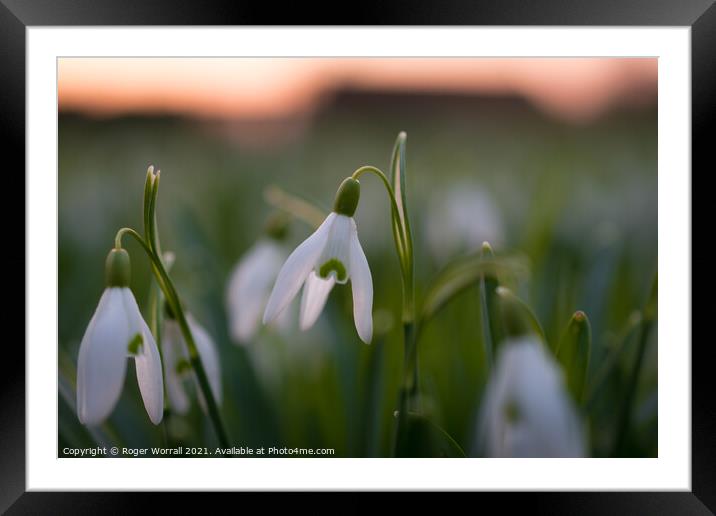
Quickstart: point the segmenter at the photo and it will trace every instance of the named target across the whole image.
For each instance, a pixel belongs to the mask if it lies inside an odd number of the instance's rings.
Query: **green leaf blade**
[[[557,357],[565,372],[568,388],[572,395],[579,403],[583,403],[592,343],[591,324],[586,314],[578,310],[571,318],[564,332],[557,349]]]

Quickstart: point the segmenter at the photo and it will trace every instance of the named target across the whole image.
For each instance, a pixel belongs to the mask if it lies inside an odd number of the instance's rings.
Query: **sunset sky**
[[[650,104],[655,102],[657,91],[657,59],[547,58],[540,59],[432,58],[195,58],[61,58],[58,63],[59,83],[59,107],[61,111],[77,111],[98,116],[110,116],[131,113],[171,113],[207,118],[277,118],[310,112],[322,98],[341,87],[379,91],[450,92],[465,94],[503,95],[514,94],[523,96],[548,113],[567,119],[588,120],[615,106]]]

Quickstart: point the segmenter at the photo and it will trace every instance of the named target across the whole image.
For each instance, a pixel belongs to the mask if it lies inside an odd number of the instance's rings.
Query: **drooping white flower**
[[[145,407],[151,421],[155,424],[161,423],[163,412],[163,385],[161,361],[155,340],[141,314],[131,290],[126,286],[129,281],[129,257],[125,250],[113,249],[107,259],[107,286],[102,295],[97,308],[86,330],[80,345],[77,373],[77,410],[79,419],[83,424],[96,425],[104,421],[113,410],[121,394],[125,378],[127,357],[134,359],[137,379]]]
[[[230,329],[230,334],[233,340],[238,343],[247,343],[255,336],[273,284],[286,257],[286,253],[282,245],[274,239],[263,238],[256,243],[241,259],[232,272],[229,280],[226,296],[226,300]]]
[[[460,183],[443,192],[433,196],[428,206],[428,215],[426,219],[426,235],[430,250],[436,260],[443,262],[457,254],[477,250],[484,241],[488,241],[498,248],[504,240],[504,224],[498,208],[485,191],[475,185]]]
[[[264,324],[274,320],[286,307],[303,287],[300,315],[300,327],[304,330],[310,328],[321,313],[329,293],[336,283],[345,284],[351,279],[354,320],[359,337],[368,344],[372,338],[372,311],[373,289],[369,266],[358,239],[356,224],[353,218],[359,199],[360,187],[357,180],[348,177],[342,184],[337,193],[334,209],[317,230],[293,251],[282,267],[268,301],[263,318]]]
[[[162,348],[166,381],[167,393],[172,410],[179,414],[184,414],[190,409],[190,402],[185,382],[194,382],[200,403],[205,410],[206,405],[196,376],[193,372],[186,343],[178,323],[174,318],[166,317],[164,321],[162,339]],[[212,393],[217,404],[221,403],[222,396],[220,364],[218,351],[213,340],[206,330],[195,320],[191,314],[187,314],[186,319],[195,342],[199,357],[206,373]]]
[[[585,447],[581,423],[566,389],[561,369],[547,352],[538,338],[533,336],[524,336],[505,341],[501,346],[495,369],[488,383],[482,402],[478,431],[477,448],[490,457],[585,457]]]

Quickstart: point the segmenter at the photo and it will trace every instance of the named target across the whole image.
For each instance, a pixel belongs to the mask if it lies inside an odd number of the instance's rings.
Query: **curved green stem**
[[[117,231],[115,238],[115,248],[119,249],[122,248],[122,239],[125,234],[132,236],[140,245],[151,260],[153,253],[144,240],[134,229],[128,227],[124,227]]]
[[[225,448],[229,446],[229,441],[223,423],[204,368],[199,355],[194,339],[179,298],[173,285],[161,262],[157,260],[157,269],[164,283],[167,287],[166,297],[179,325],[186,343],[190,359],[192,365],[207,405],[209,415],[214,425],[220,444]]]
[[[151,198],[148,204],[149,212],[145,217],[148,222],[150,231],[148,235],[151,249],[152,247],[155,276],[157,272],[166,290],[165,296],[178,322],[186,344],[190,360],[206,402],[209,416],[213,423],[220,445],[224,448],[229,448],[229,440],[205,370],[178,294],[161,258],[156,219],[156,208],[160,175],[159,170],[153,177],[151,193]],[[152,180],[148,175],[148,180]]]
[[[407,218],[403,218],[392,186],[386,175],[378,168],[371,166],[363,166],[356,170],[351,177],[357,180],[365,173],[371,173],[378,177],[382,182],[387,191],[391,205],[392,225],[393,234],[400,263],[403,288],[403,308],[402,313],[404,333],[404,363],[399,395],[397,422],[392,448],[392,456],[402,455],[405,436],[408,429],[408,415],[411,410],[415,410],[417,403],[418,382],[417,347],[414,301],[414,277],[412,265],[412,243]]]
[[[394,220],[400,220],[398,205],[395,198],[395,194],[388,178],[381,170],[376,167],[370,166],[362,166],[355,171],[351,177],[357,180],[365,173],[372,173],[380,179],[384,185],[388,193],[391,205],[391,212]],[[404,237],[404,233],[402,231],[396,232],[394,230],[394,234],[401,262],[401,270],[403,267],[403,254],[405,250],[406,244]]]
[[[161,261],[152,251],[142,237],[134,230],[130,228],[121,228],[117,234],[115,241],[116,247],[121,247],[121,238],[124,234],[128,234],[137,240],[150,259],[153,271],[168,303],[172,311],[175,315],[188,349],[190,360],[206,402],[210,419],[211,419],[221,446],[225,448],[229,448],[229,440],[225,429],[203,365],[199,356],[195,342],[184,313],[178,294]]]
[[[402,219],[400,213],[394,191],[387,177],[381,170],[376,167],[370,166],[362,166],[355,171],[351,177],[357,180],[365,173],[371,173],[378,177],[382,182],[387,191],[391,206],[392,222],[393,220],[392,228],[400,263],[403,282],[404,293],[403,300],[403,323],[412,323],[414,320],[414,297],[412,261],[412,244],[409,227],[399,227]]]
[[[206,402],[207,408],[220,444],[224,448],[229,448],[229,440],[208,380],[206,372],[200,358],[193,335],[189,326],[177,291],[166,270],[162,261],[155,251],[158,242],[155,231],[155,216],[154,211],[157,193],[156,182],[159,177],[155,177],[155,184],[151,190],[151,200],[144,207],[149,209],[149,214],[145,214],[145,222],[150,221],[150,231],[148,235],[153,241],[154,245],[150,245],[134,230],[130,228],[123,228],[119,230],[115,238],[115,247],[120,248],[122,236],[126,234],[130,235],[139,243],[149,258],[152,266],[152,270],[171,310],[175,315],[188,349],[190,360]]]

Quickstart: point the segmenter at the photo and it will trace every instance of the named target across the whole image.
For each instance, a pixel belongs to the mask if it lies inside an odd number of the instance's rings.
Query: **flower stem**
[[[405,443],[408,430],[408,412],[417,408],[418,374],[417,345],[415,319],[414,284],[414,275],[412,249],[412,238],[407,216],[403,216],[395,191],[386,175],[378,168],[371,166],[363,166],[356,170],[351,177],[357,180],[365,173],[372,173],[380,179],[387,191],[391,206],[392,230],[400,264],[403,290],[402,307],[402,315],[404,334],[404,361],[403,374],[400,388],[396,430],[392,450],[392,456],[404,455]],[[400,206],[404,205],[401,198]]]
[[[480,293],[481,315],[487,367],[489,373],[494,364],[497,347],[501,339],[497,308],[498,303],[496,290],[499,285],[496,275],[492,273],[481,273],[479,285]],[[486,260],[490,260],[494,259],[494,254],[491,247],[488,242],[483,242],[481,253],[481,259]]]
[[[189,327],[183,310],[177,305],[175,313],[189,352],[190,360],[206,402],[210,419],[211,419],[220,444],[224,448],[229,448],[229,440],[216,401],[214,397],[204,368],[200,358],[198,352],[193,336]],[[179,301],[177,298],[174,303],[179,306]],[[174,306],[171,310],[175,310]]]
[[[614,451],[614,456],[621,457],[625,452],[631,419],[632,413],[632,409],[641,371],[649,335],[656,317],[657,289],[657,277],[654,276],[649,297],[643,309],[643,316],[639,336],[637,354],[628,380],[626,393],[623,399],[620,416],[618,421],[617,432]]]
[[[160,170],[154,174],[150,169],[147,174],[145,185],[144,219],[147,232],[145,236],[148,242],[154,264],[153,268],[155,275],[161,278],[160,286],[163,285],[166,299],[175,316],[187,346],[190,360],[206,402],[209,416],[212,421],[218,440],[223,448],[229,448],[229,440],[205,370],[184,312],[181,301],[162,260],[158,234],[156,211],[158,192],[160,181]],[[145,196],[150,195],[148,202]]]
[[[492,369],[493,363],[493,351],[495,350],[495,346],[490,321],[491,312],[488,306],[488,289],[493,286],[488,283],[493,283],[483,276],[480,280],[479,287],[481,314],[481,322],[483,333],[484,348],[487,367],[488,371]]]
[[[404,323],[403,327],[404,333],[404,363],[402,380],[399,393],[399,402],[397,426],[393,446],[393,456],[404,456],[404,445],[406,437],[408,413],[416,410],[418,399],[417,395],[418,391],[417,344],[414,323]]]
[[[400,213],[393,189],[387,176],[378,168],[368,165],[360,168],[353,173],[352,178],[357,180],[361,176],[367,172],[376,176],[380,179],[388,192],[388,196],[390,200],[390,210],[393,223],[393,237],[400,262],[400,268],[404,275],[403,287],[412,289],[412,280],[408,281],[411,285],[406,285],[405,277],[411,267],[408,261],[408,254],[412,252],[412,243],[410,240],[410,231],[397,227],[396,221],[401,221]],[[412,291],[407,291],[403,297],[403,306],[409,313],[413,311],[412,300],[409,305],[404,302],[406,297],[412,299]],[[405,312],[402,319],[406,319]]]
[[[198,353],[197,348],[178,295],[174,286],[166,271],[162,262],[142,237],[134,230],[130,228],[121,228],[115,238],[115,247],[121,247],[121,239],[123,235],[127,234],[133,237],[147,254],[151,262],[153,271],[159,285],[163,292],[167,302],[175,315],[188,349],[190,360],[207,405],[209,416],[213,424],[220,445],[225,448],[229,448],[229,440],[214,397],[204,368]]]
[[[404,332],[405,354],[405,366],[404,381],[408,398],[408,409],[414,409],[417,405],[418,381],[417,354],[417,342],[415,328],[415,324],[411,322],[403,324]]]

